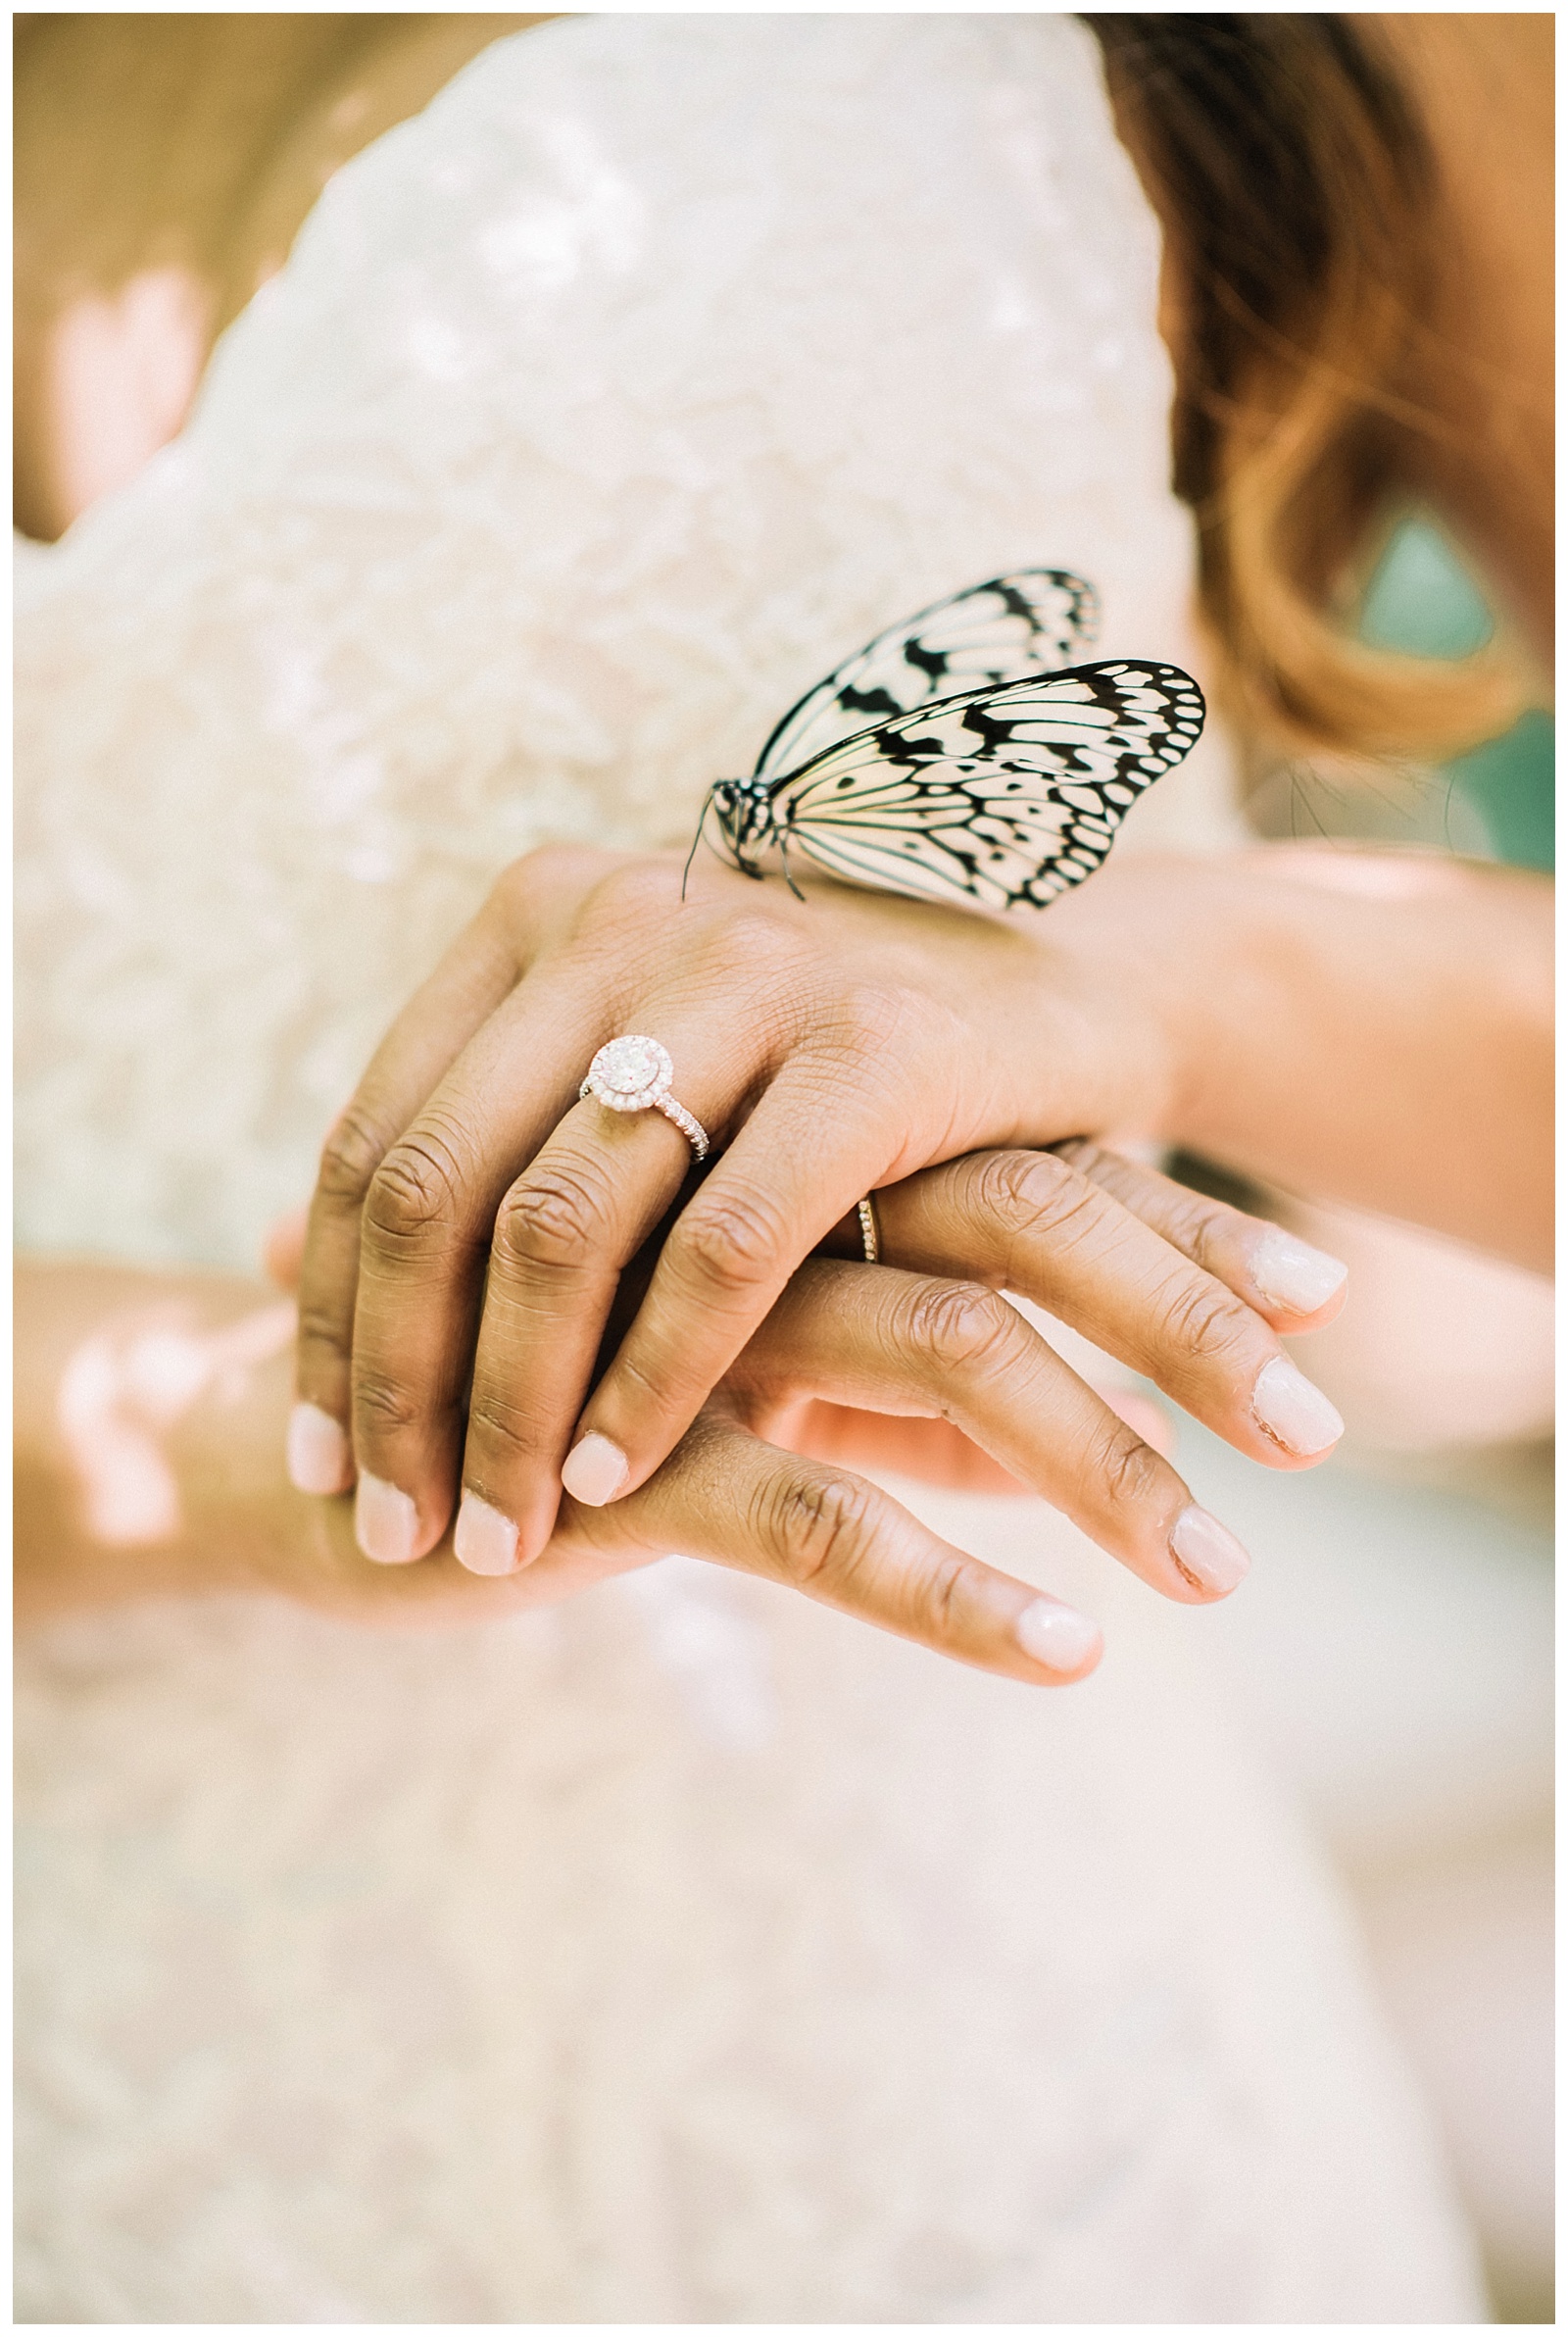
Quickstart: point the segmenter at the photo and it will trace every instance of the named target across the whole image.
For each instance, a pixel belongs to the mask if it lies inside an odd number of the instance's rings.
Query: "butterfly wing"
[[[793,771],[842,739],[928,703],[1069,666],[1093,643],[1100,616],[1095,587],[1065,571],[1026,570],[996,577],[937,603],[882,634],[804,697],[777,724],[758,760],[757,774]]]
[[[1197,684],[1178,668],[1144,661],[1118,660],[978,691],[908,712],[845,739],[778,782],[771,797],[774,827],[790,846],[849,882],[933,900],[977,902],[996,909],[1043,905],[1099,869],[1126,813],[1145,789],[1184,758],[1201,733],[1205,705]]]

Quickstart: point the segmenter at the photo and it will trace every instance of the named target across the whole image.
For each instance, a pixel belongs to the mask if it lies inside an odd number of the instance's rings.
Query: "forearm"
[[[1126,950],[1166,1035],[1169,1077],[1150,1132],[1298,1193],[1348,1203],[1436,1228],[1541,1270],[1550,1270],[1552,1213],[1552,885],[1538,875],[1422,857],[1282,844],[1208,861],[1128,860],[1052,913],[1074,952]]]
[[[17,1613],[24,1621],[59,1609],[217,1590],[257,1589],[276,1572],[280,1541],[311,1528],[306,1507],[290,1496],[278,1459],[288,1393],[287,1327],[274,1291],[243,1278],[214,1274],[146,1272],[95,1262],[20,1260],[15,1276],[15,1546]],[[140,1340],[142,1401],[133,1388]]]
[[[23,1260],[16,1270],[16,1610],[23,1623],[68,1609],[233,1592],[278,1596],[352,1620],[398,1628],[439,1627],[556,1599],[620,1568],[580,1551],[515,1581],[480,1581],[446,1556],[416,1567],[369,1566],[354,1544],[351,1501],[308,1498],[287,1482],[284,1437],[292,1389],[295,1308],[263,1283],[222,1274],[143,1272],[94,1262]]]

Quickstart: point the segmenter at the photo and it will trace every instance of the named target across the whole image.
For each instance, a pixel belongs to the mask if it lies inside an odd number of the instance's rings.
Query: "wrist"
[[[1071,1093],[1057,1094],[1059,1062],[1044,1067],[1046,1113],[1074,1119],[1073,1127],[1053,1126],[1050,1141],[1067,1133],[1176,1142],[1190,1118],[1202,1061],[1196,969],[1208,995],[1220,972],[1223,942],[1207,862],[1149,855],[1114,864],[1055,903],[1042,920],[1038,937],[1044,985],[1073,1016]],[[1053,1028],[1047,1044],[1055,1051],[1060,1035]]]

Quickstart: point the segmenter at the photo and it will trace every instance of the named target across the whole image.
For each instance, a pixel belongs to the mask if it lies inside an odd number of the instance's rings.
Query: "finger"
[[[445,1526],[461,1475],[473,1504],[464,1527],[466,1557],[474,1564],[528,1563],[548,1538],[561,1486],[561,1467],[589,1388],[616,1278],[677,1196],[693,1166],[693,1145],[677,1121],[685,1114],[718,1139],[767,1075],[790,1033],[780,1016],[743,1010],[716,1034],[710,1007],[693,1008],[682,989],[629,1006],[558,955],[526,979],[473,1041],[378,1173],[366,1204],[352,1371],[355,1458],[373,1482],[363,1504],[366,1550],[388,1559],[428,1550]],[[575,1104],[577,1088],[604,1036],[607,1014],[661,1041],[676,1069],[667,1118],[662,1109],[611,1110],[595,1097]],[[476,1269],[487,1262],[488,1279],[480,1318]]]
[[[354,1481],[349,1438],[353,1327],[359,1276],[362,1216],[373,1179],[396,1143],[455,1060],[519,978],[522,970],[515,928],[500,887],[396,1020],[326,1138],[309,1213],[299,1278],[301,1322],[296,1370],[296,1403],[289,1424],[289,1471],[298,1490],[318,1494],[337,1494]]]
[[[497,1214],[468,1410],[458,1543],[466,1562],[485,1571],[530,1563],[549,1537],[563,1483],[563,1467],[598,1366],[612,1305],[631,1291],[621,1278],[656,1227],[666,1219],[695,1165],[689,1135],[658,1110],[614,1111],[593,1096],[569,1114],[506,1195]],[[644,1029],[659,1034],[678,1071],[668,1100],[717,1141],[770,1073],[789,1034],[770,1030],[764,1014],[745,1015],[725,1048],[716,1048],[710,1022],[656,1004],[637,1013]],[[595,1487],[578,1474],[578,1497],[591,1497]],[[636,1304],[619,1309],[622,1323],[635,1316]],[[640,1301],[649,1277],[644,1271],[634,1296]]]
[[[1022,1498],[1030,1491],[950,1419],[919,1415],[902,1416],[845,1405],[833,1400],[804,1396],[779,1409],[764,1424],[768,1441],[797,1454],[841,1465],[851,1469],[887,1471],[943,1489]],[[743,1417],[762,1434],[763,1423]]]
[[[949,1418],[876,1412],[828,1400],[802,1396],[787,1403],[765,1422],[747,1421],[787,1450],[861,1469],[886,1470],[951,1490],[1020,1496],[1029,1490]],[[1167,1460],[1174,1449],[1172,1423],[1164,1408],[1135,1392],[1088,1381],[1103,1403]]]
[[[687,1142],[656,1115],[663,1145],[611,1114],[628,1150],[640,1153],[646,1172],[633,1183],[580,1167],[554,1174],[549,1143],[564,1118],[591,1116],[575,1099],[583,1071],[603,1035],[604,1004],[557,973],[548,983],[525,979],[485,1023],[383,1160],[368,1190],[362,1219],[350,1379],[353,1448],[361,1481],[358,1524],[365,1553],[388,1564],[418,1558],[435,1545],[452,1515],[460,1477],[470,1373],[488,1286],[506,1289],[515,1245],[529,1236],[564,1235],[570,1217],[605,1292],[636,1240],[620,1231],[655,1173],[662,1178],[655,1218],[691,1160]],[[571,1323],[570,1334],[592,1359],[604,1306],[597,1319]],[[532,1350],[525,1365],[552,1379],[564,1368],[564,1358]],[[503,1206],[510,1184],[531,1163],[530,1203]],[[574,1407],[587,1384],[586,1369],[573,1388]]]
[[[1278,1467],[1303,1467],[1326,1456],[1345,1426],[1331,1402],[1288,1361],[1260,1315],[1056,1153],[1000,1151],[966,1157],[889,1188],[876,1197],[886,1259],[927,1272],[959,1274],[1032,1299],[1156,1384],[1188,1412],[1251,1457]]]
[[[791,1057],[728,1150],[682,1211],[662,1248],[646,1298],[584,1412],[562,1479],[575,1500],[596,1504],[625,1496],[665,1459],[770,1308],[792,1271],[857,1194],[865,1191],[902,1138],[894,1084],[860,1074],[850,1081],[831,1062],[800,1054]]]
[[[1050,1148],[1256,1310],[1277,1330],[1288,1335],[1320,1326],[1339,1313],[1346,1297],[1348,1269],[1341,1261],[1297,1239],[1280,1226],[1186,1187],[1140,1163],[1081,1138]]]
[[[1250,1563],[1236,1537],[1196,1503],[1178,1472],[1081,1379],[1000,1293],[981,1284],[813,1258],[797,1273],[730,1376],[743,1404],[748,1388],[776,1386],[857,1407],[953,1422],[1006,1471],[1063,1512],[1103,1549],[1167,1597],[1193,1604],[1224,1596],[1243,1579]]]
[[[301,1208],[278,1218],[270,1226],[264,1239],[263,1262],[266,1274],[280,1289],[292,1293],[298,1290],[302,1268],[308,1215],[307,1209]]]
[[[357,1621],[417,1629],[480,1621],[565,1601],[584,1589],[662,1556],[662,1549],[638,1546],[630,1536],[614,1547],[593,1548],[582,1538],[559,1544],[541,1565],[504,1580],[482,1581],[457,1562],[450,1535],[417,1566],[384,1567],[368,1564],[353,1536],[353,1506],[348,1501],[311,1499],[298,1502],[298,1513],[261,1553],[259,1563],[279,1593]]]
[[[550,1540],[561,1496],[561,1468],[592,1381],[609,1319],[628,1267],[667,1214],[693,1168],[688,1140],[658,1113],[617,1114],[590,1099],[573,1109],[508,1192],[497,1214],[467,1411],[457,1541],[460,1557],[475,1571],[500,1574],[531,1563]]]
[[[1102,1655],[1102,1633],[1090,1618],[939,1539],[888,1495],[840,1468],[772,1448],[710,1410],[690,1429],[675,1453],[640,1490],[607,1509],[563,1502],[561,1531],[543,1563],[583,1544],[608,1555],[637,1548],[674,1549],[768,1579],[963,1663],[1032,1684],[1060,1684],[1087,1676]]]

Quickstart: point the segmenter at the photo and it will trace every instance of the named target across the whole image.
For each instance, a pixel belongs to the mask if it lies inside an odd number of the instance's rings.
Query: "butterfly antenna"
[[[680,900],[684,904],[690,871],[698,847],[702,840],[709,808],[709,801],[705,800],[692,845],[683,868]]]

